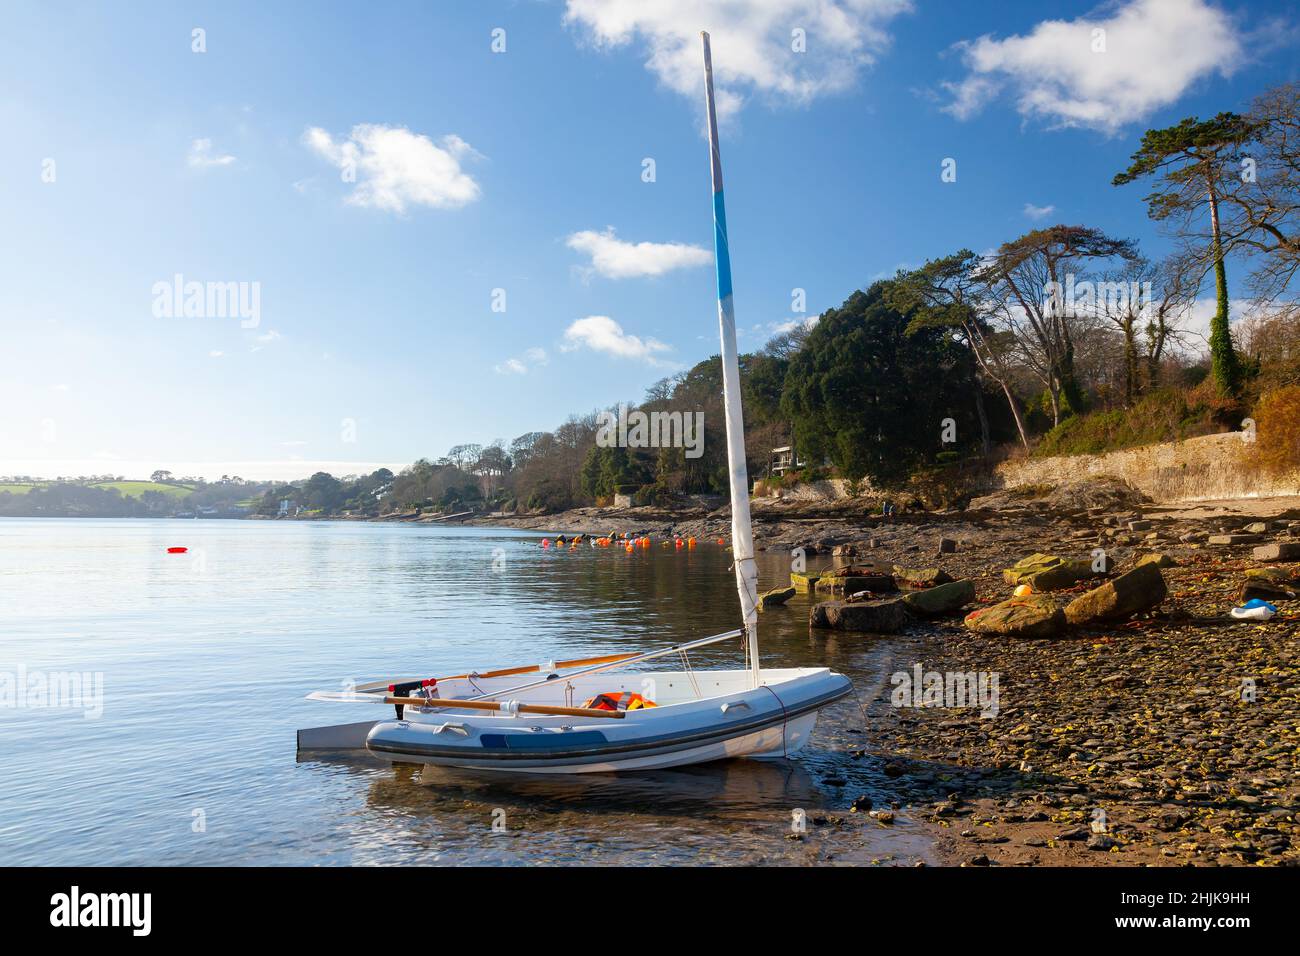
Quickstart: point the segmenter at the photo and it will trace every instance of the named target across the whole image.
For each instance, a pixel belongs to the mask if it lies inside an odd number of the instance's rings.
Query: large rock
[[[760,610],[770,607],[784,605],[796,592],[795,587],[789,587],[785,588],[779,588],[770,590],[760,595],[758,605]]]
[[[1263,561],[1292,561],[1300,559],[1300,542],[1278,542],[1254,548],[1251,556],[1256,560]]]
[[[1208,539],[1209,545],[1222,546],[1232,546],[1251,543],[1254,543],[1260,540],[1260,536],[1255,534],[1220,534],[1218,535],[1211,535]]]
[[[820,577],[820,573],[792,572],[790,576],[791,585],[799,592],[809,593],[813,591],[816,584]]]
[[[871,574],[869,575],[826,575],[818,579],[815,585],[815,591],[847,595],[863,592],[887,593],[899,590],[892,575],[882,574]]]
[[[1147,564],[1153,564],[1159,568],[1164,569],[1178,566],[1178,562],[1168,554],[1160,552],[1146,554],[1140,557],[1136,563],[1139,566]]]
[[[1092,560],[1071,560],[1052,555],[1037,553],[1020,561],[1003,572],[1004,582],[1013,585],[1028,584],[1036,591],[1047,591],[1068,588],[1083,579],[1108,574],[1113,568],[1113,561],[1104,554],[1099,560],[1100,569],[1095,568]]]
[[[965,617],[964,624],[970,630],[977,633],[1035,638],[1056,636],[1064,630],[1067,622],[1064,614],[1050,595],[1032,594],[1022,598],[1015,598],[972,612]]]
[[[1244,574],[1249,581],[1260,581],[1280,586],[1295,585],[1300,585],[1300,568],[1269,567],[1247,569]]]
[[[893,565],[893,574],[896,579],[913,588],[932,588],[949,583],[954,580],[948,573],[937,567],[919,569],[907,568],[897,565]]]
[[[1071,601],[1065,609],[1066,619],[1072,624],[1082,624],[1097,621],[1121,620],[1158,606],[1167,597],[1167,586],[1158,566],[1148,562]]]
[[[825,602],[814,606],[810,614],[810,625],[838,630],[877,633],[899,633],[907,624],[907,615],[902,597],[887,600],[870,602],[847,602],[839,601]]]
[[[1258,599],[1273,603],[1279,601],[1293,600],[1298,596],[1294,587],[1271,583],[1261,579],[1248,579],[1238,592],[1238,601],[1243,604],[1254,599]]]
[[[1300,568],[1274,566],[1272,567],[1247,569],[1245,573],[1246,581],[1238,593],[1238,598],[1241,603],[1254,599],[1261,599],[1271,603],[1282,600],[1294,600],[1300,593]]]
[[[867,576],[889,574],[885,567],[875,562],[869,561],[862,561],[851,563],[821,572],[823,577],[830,576]]]
[[[919,616],[925,617],[936,616],[951,613],[976,600],[976,591],[973,581],[961,580],[942,584],[928,589],[910,592],[904,595],[903,600],[907,610]]]
[[[1018,585],[1026,582],[1027,578],[1064,563],[1064,559],[1057,556],[1036,553],[1003,570],[1003,579],[1005,583],[1012,585]]]

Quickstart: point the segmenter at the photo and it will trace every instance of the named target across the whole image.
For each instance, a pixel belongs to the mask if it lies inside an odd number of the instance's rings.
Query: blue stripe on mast
[[[732,295],[732,282],[723,191],[719,190],[714,195],[713,199],[715,226],[715,258],[719,301]]]
[[[715,229],[715,261],[718,283],[718,297],[720,302],[732,294],[732,282],[729,255],[729,249],[723,193],[723,185],[718,137],[716,112],[713,93],[711,52],[708,32],[702,32],[704,58],[707,120],[709,136]]]

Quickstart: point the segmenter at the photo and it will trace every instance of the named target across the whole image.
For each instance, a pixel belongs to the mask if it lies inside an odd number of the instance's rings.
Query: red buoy
[[[188,551],[188,547],[167,547],[167,553],[172,554],[182,554]]]

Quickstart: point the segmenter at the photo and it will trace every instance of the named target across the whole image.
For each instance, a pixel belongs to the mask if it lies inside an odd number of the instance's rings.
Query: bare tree
[[[1028,449],[1028,437],[1019,404],[1011,388],[1011,371],[1007,366],[1008,351],[1005,344],[981,313],[984,303],[980,296],[982,285],[977,276],[980,260],[971,250],[961,250],[951,256],[929,261],[920,269],[909,271],[900,270],[885,294],[892,307],[914,314],[908,329],[927,327],[946,327],[952,329],[973,355],[982,379],[974,399],[981,424],[984,453],[989,453],[988,421],[983,402],[983,387],[985,382],[996,384],[1006,398],[1023,445]]]
[[[1122,261],[1119,267],[1101,274],[1096,284],[1097,290],[1092,303],[1093,314],[1118,331],[1122,340],[1123,392],[1123,404],[1127,407],[1132,405],[1140,390],[1140,366],[1138,338],[1141,330],[1145,299],[1153,287],[1154,266],[1149,260],[1141,257]]]
[[[448,452],[447,459],[462,471],[469,472],[478,460],[482,450],[482,446],[477,444],[463,444],[452,447]]]
[[[487,496],[490,498],[495,495],[501,479],[507,474],[511,467],[511,459],[505,451],[503,439],[498,439],[491,444],[483,448],[474,466],[475,473],[485,479]]]
[[[1146,313],[1145,339],[1146,389],[1153,389],[1161,386],[1161,369],[1170,346],[1186,347],[1190,334],[1183,326],[1197,300],[1204,273],[1202,264],[1194,257],[1183,254],[1173,254],[1159,263],[1152,274],[1152,292]]]
[[[525,466],[532,456],[539,441],[546,433],[536,431],[526,433],[516,438],[510,443],[509,452],[514,467],[521,468]]]
[[[1236,176],[1225,179],[1221,201],[1225,211],[1225,246],[1246,251],[1251,257],[1255,267],[1250,279],[1251,290],[1259,300],[1272,302],[1285,293],[1300,269],[1300,84],[1291,83],[1269,90],[1256,99],[1246,119],[1253,133],[1253,143],[1246,149]]]
[[[816,321],[816,319],[797,321],[789,327],[773,336],[764,346],[763,352],[775,358],[790,358],[801,350]]]
[[[1083,395],[1075,371],[1073,324],[1079,316],[1073,307],[1069,290],[1091,269],[1116,258],[1130,259],[1137,255],[1133,241],[1113,238],[1090,227],[1058,225],[1030,232],[1003,245],[976,273],[996,317],[1014,334],[1026,360],[1045,384],[1051,401],[1054,425],[1061,421],[1062,399],[1074,413],[1083,410]]]

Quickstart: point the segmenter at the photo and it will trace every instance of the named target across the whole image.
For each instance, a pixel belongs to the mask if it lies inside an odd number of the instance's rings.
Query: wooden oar
[[[436,678],[437,682],[470,678],[490,678],[542,672],[542,664],[526,665],[471,674],[462,674]],[[640,656],[635,652],[620,654],[553,662],[556,670],[618,662]],[[388,689],[390,685],[402,682],[394,680],[379,680],[365,683],[354,688],[355,692],[362,693]]]
[[[635,652],[626,653],[606,656],[553,662],[556,670],[584,666],[616,662],[638,656]],[[530,665],[496,670],[474,674],[457,675],[451,678],[441,678],[441,680],[466,678],[472,676],[479,678],[490,678],[540,672],[542,668],[541,664]]]
[[[504,711],[503,705],[499,702],[412,697],[386,696],[383,703],[403,706],[440,709],[445,708],[455,708],[497,711]],[[518,711],[522,713],[531,713],[547,715],[622,719],[626,714],[622,711],[611,711],[589,708],[518,704]]]

